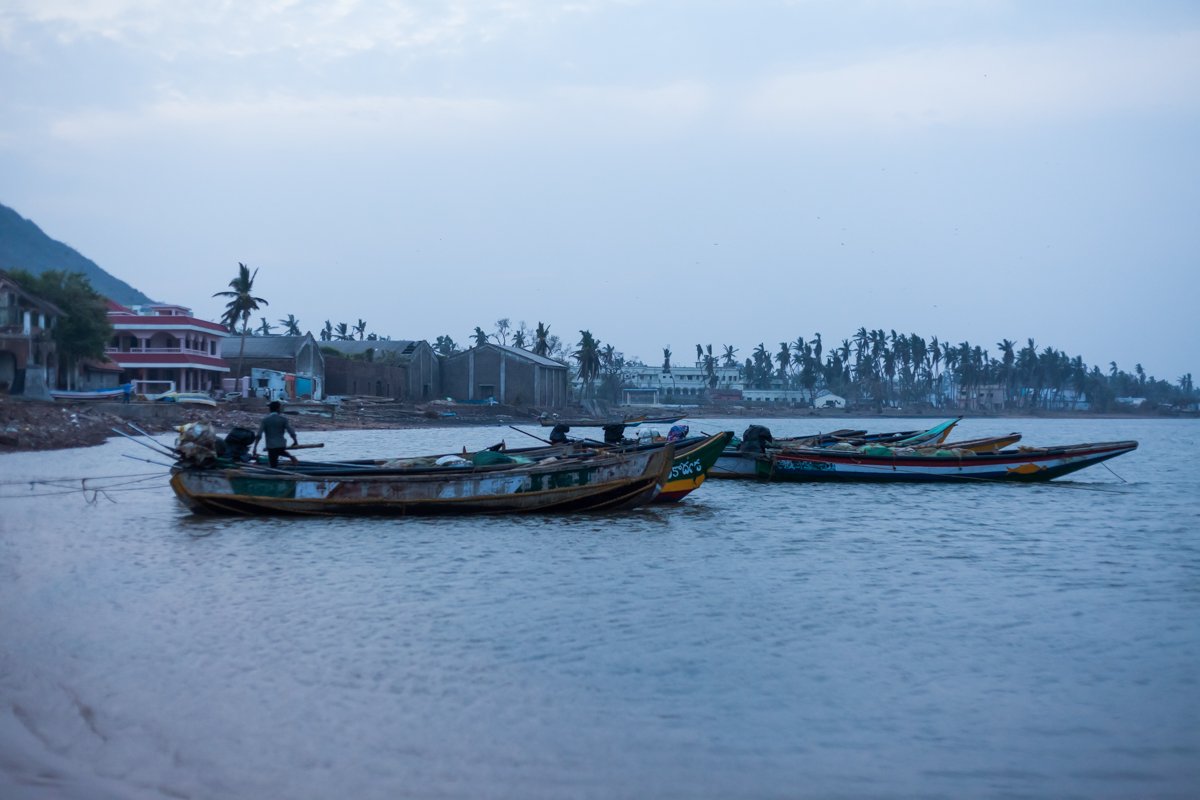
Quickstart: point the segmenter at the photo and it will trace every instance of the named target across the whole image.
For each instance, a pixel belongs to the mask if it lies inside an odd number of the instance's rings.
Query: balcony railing
[[[108,354],[183,354],[200,355],[212,357],[219,357],[217,354],[210,352],[207,348],[199,349],[180,347],[143,348],[137,347],[124,349],[109,347],[104,351]]]

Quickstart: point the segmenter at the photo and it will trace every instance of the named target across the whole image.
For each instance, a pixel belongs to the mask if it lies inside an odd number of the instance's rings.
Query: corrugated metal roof
[[[249,358],[294,358],[306,341],[314,341],[310,334],[300,336],[246,336],[244,355]],[[242,351],[242,336],[232,335],[221,342],[221,356],[227,359],[236,359]]]
[[[448,359],[456,359],[465,356],[474,351],[490,348],[504,352],[510,356],[531,362],[546,367],[562,369],[568,369],[567,365],[553,359],[537,355],[525,349],[509,346],[490,343],[479,345],[468,350],[450,355]]]
[[[421,342],[420,340],[334,340],[320,342],[321,347],[331,348],[346,356],[362,355],[371,350],[376,353],[394,353],[397,359],[407,359],[412,357]]]

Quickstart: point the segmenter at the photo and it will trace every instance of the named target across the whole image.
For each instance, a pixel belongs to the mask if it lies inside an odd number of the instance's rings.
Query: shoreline
[[[152,434],[168,433],[185,424],[207,421],[223,432],[238,426],[255,430],[266,411],[265,404],[245,401],[209,407],[151,403],[58,402],[0,396],[0,453],[42,451],[101,445],[116,434],[113,430],[132,422]],[[538,425],[540,410],[522,407],[430,403],[418,404],[364,400],[347,402],[331,417],[296,412],[292,418],[298,434],[338,430],[407,429],[435,427]],[[882,412],[823,409],[787,409],[707,406],[675,409],[654,408],[622,410],[626,413],[681,413],[689,419],[732,418],[759,419],[842,418],[914,419],[954,417],[986,419],[996,418],[1099,419],[1198,418],[1190,414],[1069,412],[1030,410],[995,412],[962,412],[938,409],[911,411],[892,409]],[[558,412],[563,418],[586,416],[584,410],[574,407]]]

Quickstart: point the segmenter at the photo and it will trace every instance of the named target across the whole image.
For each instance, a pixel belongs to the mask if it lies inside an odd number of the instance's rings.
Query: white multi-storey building
[[[716,386],[710,386],[710,377],[702,366],[671,366],[669,371],[665,371],[661,366],[627,365],[624,372],[626,380],[622,401],[626,404],[651,405],[662,403],[679,403],[696,402],[711,390],[741,390],[743,386],[740,368],[720,366],[715,368]]]

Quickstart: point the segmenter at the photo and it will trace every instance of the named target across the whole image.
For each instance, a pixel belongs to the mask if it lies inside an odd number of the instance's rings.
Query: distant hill
[[[0,203],[0,270],[22,269],[35,275],[51,270],[83,273],[97,292],[123,305],[144,304],[153,302],[149,297],[113,276],[71,247],[49,237],[33,222],[22,217],[12,209]]]

